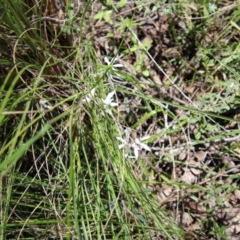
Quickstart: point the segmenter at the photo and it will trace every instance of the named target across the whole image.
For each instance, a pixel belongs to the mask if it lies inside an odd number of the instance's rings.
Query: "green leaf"
[[[148,70],[143,70],[142,72],[143,76],[148,77],[150,76],[148,75],[150,75]]]
[[[94,19],[99,20],[100,19],[104,19],[105,21],[110,23],[111,21],[111,15],[113,11],[112,10],[109,10],[105,11],[98,13],[94,16]]]
[[[118,3],[117,4],[117,8],[121,8],[125,6],[127,2],[127,0],[122,0]]]

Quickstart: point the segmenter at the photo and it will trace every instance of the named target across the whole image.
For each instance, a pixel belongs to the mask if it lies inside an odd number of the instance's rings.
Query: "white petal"
[[[116,137],[116,139],[122,142],[125,142],[125,140],[120,137]]]
[[[150,136],[147,136],[143,137],[139,140],[142,141],[146,140],[150,138]]]
[[[86,97],[82,99],[82,102],[90,102],[91,100],[91,98],[87,97]]]
[[[116,91],[111,91],[113,92],[110,92],[107,96],[105,101],[109,103],[112,101],[112,97],[114,96],[115,92]]]
[[[109,103],[111,104],[109,105],[113,107],[118,106],[118,103],[112,102],[113,103]]]
[[[93,88],[91,91],[90,95],[93,96],[94,96],[96,89],[97,88]]]
[[[111,116],[112,116],[112,114],[111,110],[107,109],[106,110],[105,112]]]
[[[95,93],[96,88],[93,88],[90,92],[90,93],[86,95],[86,97],[81,100],[84,102],[90,102],[93,97]]]
[[[135,159],[138,159],[138,153],[139,149],[138,148],[134,148],[134,151]]]
[[[127,128],[123,131],[125,132],[125,137],[126,135],[125,139],[128,141],[129,141],[131,130],[131,128]]]
[[[123,65],[121,64],[115,64],[112,66],[118,68],[119,67],[123,67]]]
[[[127,144],[124,143],[117,146],[119,147],[117,148],[121,149]]]
[[[135,142],[136,144],[140,145],[141,143],[139,139],[137,138],[136,137]]]
[[[107,57],[104,57],[105,64],[106,62],[108,66],[109,64],[110,66],[110,63]]]
[[[132,144],[131,146],[134,150],[134,154],[136,159],[138,158],[139,147],[135,144]]]
[[[151,150],[146,144],[143,143],[138,144],[144,149],[148,151],[152,151]]]

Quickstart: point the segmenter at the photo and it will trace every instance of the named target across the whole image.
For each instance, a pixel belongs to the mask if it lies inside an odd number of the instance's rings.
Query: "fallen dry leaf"
[[[193,219],[189,213],[188,212],[184,212],[182,215],[182,224],[185,226],[190,226],[192,224],[193,220]]]
[[[184,182],[185,183],[190,184],[196,182],[197,178],[196,175],[193,174],[189,167],[185,167],[184,169],[184,173],[180,178],[180,180]]]

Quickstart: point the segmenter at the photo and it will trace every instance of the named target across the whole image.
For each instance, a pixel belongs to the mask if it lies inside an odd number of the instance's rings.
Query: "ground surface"
[[[239,75],[227,70],[226,66],[237,72],[239,68],[239,56],[235,55],[236,60],[232,60],[234,54],[227,46],[235,46],[238,50],[234,53],[239,55],[239,30],[233,30],[229,25],[237,6],[237,2],[213,4],[216,9],[204,16],[203,11],[203,6],[196,4],[164,4],[144,3],[139,5],[130,0],[124,7],[114,13],[110,7],[105,13],[110,17],[100,17],[96,20],[89,18],[91,28],[86,28],[86,32],[93,39],[98,57],[104,62],[105,57],[114,65],[120,64],[120,69],[135,77],[145,94],[160,100],[166,100],[163,104],[171,114],[160,111],[137,128],[135,133],[139,137],[160,135],[149,145],[151,152],[142,151],[140,157],[156,183],[147,186],[152,189],[159,201],[159,206],[164,208],[182,225],[189,235],[189,239],[210,239],[214,228],[222,229],[230,239],[238,239],[240,231],[239,196],[239,134],[224,135],[239,129],[239,123],[211,115],[215,113],[224,117],[238,119],[239,105],[236,94],[239,90]],[[123,93],[118,93],[118,100],[121,104],[118,109],[124,118],[125,124],[130,125],[135,121],[142,118],[149,107],[143,100]],[[90,13],[94,16],[101,11],[101,4],[95,3]],[[111,75],[113,84],[126,84],[123,79]],[[136,166],[136,175],[138,179],[146,178],[143,172]],[[134,92],[138,92],[135,85],[127,85]],[[188,108],[199,109],[206,113],[194,112]],[[163,175],[170,181],[164,181]],[[126,98],[129,105],[123,102]],[[211,239],[217,239],[215,234]]]

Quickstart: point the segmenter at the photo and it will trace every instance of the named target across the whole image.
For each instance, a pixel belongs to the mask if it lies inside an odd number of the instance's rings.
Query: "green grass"
[[[99,31],[100,36],[93,34],[92,18],[89,12],[93,3],[89,1],[81,7],[80,12],[75,16],[70,3],[66,7],[68,14],[60,32],[54,34],[54,26],[48,25],[42,17],[43,9],[32,9],[28,17],[25,13],[28,9],[23,0],[11,1],[0,0],[0,4],[5,10],[1,17],[0,30],[0,83],[0,177],[1,181],[0,194],[1,201],[0,208],[0,239],[155,239],[186,239],[187,233],[181,223],[179,209],[188,203],[181,200],[189,199],[206,208],[207,214],[211,215],[215,208],[209,204],[214,197],[217,206],[224,206],[224,202],[238,188],[236,184],[222,182],[221,178],[225,173],[232,180],[239,178],[239,172],[232,172],[228,164],[206,163],[202,160],[200,181],[195,184],[183,182],[178,174],[179,169],[196,164],[181,160],[180,153],[191,152],[193,147],[238,135],[240,130],[235,128],[228,132],[225,127],[226,122],[240,123],[226,112],[239,108],[239,46],[230,34],[237,36],[239,10],[236,6],[223,22],[224,29],[211,30],[208,26],[215,23],[217,14],[225,7],[220,2],[215,4],[204,1],[192,1],[192,6],[182,1],[171,1],[164,5],[162,1],[140,2],[135,6],[147,18],[150,9],[156,12],[162,10],[168,17],[175,13],[178,18],[161,23],[168,29],[172,44],[173,55],[166,51],[171,47],[162,46],[164,54],[157,59],[152,50],[155,39],[142,39],[136,33],[142,19],[136,19],[137,14],[126,18],[119,16],[116,22],[113,15],[128,3],[121,1],[119,6],[110,1],[102,1],[104,6],[92,17],[100,25],[93,31]],[[226,239],[226,229],[212,217],[200,220],[198,233],[204,235],[204,227],[212,225],[209,236],[221,236]],[[230,146],[226,146],[218,152],[219,156],[229,155],[238,158],[239,142]],[[187,85],[189,88],[203,84],[199,96],[193,98],[184,90]],[[62,46],[57,40],[63,36],[65,40],[73,35],[73,45]],[[160,197],[166,186],[171,187],[171,194],[164,198]],[[101,26],[105,25],[119,32],[101,32]],[[152,70],[160,76],[161,84],[153,77]],[[187,59],[193,53],[188,53],[188,48],[194,52],[195,59]],[[185,27],[179,28],[176,22],[182,20]],[[213,41],[208,41],[211,34],[218,34]],[[110,45],[101,45],[101,38],[108,43],[110,38]],[[168,143],[166,147],[161,146],[161,139]],[[169,97],[160,92],[164,87]],[[180,143],[173,140],[180,136],[182,137]],[[152,151],[145,154],[149,146]],[[135,58],[135,63],[130,62],[131,58]],[[36,16],[31,18],[32,11]],[[119,40],[117,33],[122,36]]]

